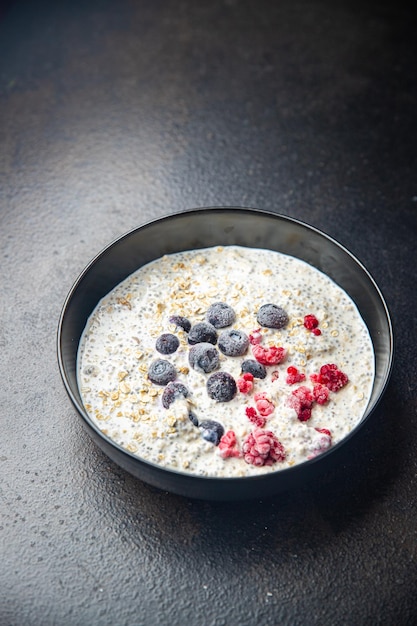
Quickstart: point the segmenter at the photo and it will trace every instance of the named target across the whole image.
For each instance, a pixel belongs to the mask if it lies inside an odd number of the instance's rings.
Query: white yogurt
[[[231,246],[189,251],[165,256],[141,268],[122,282],[97,305],[88,322],[80,344],[77,367],[79,387],[87,413],[104,434],[138,457],[165,467],[197,475],[226,477],[254,475],[280,470],[307,460],[344,438],[362,418],[371,394],[374,376],[374,353],[369,333],[354,303],[344,291],[325,275],[303,261],[272,251]],[[219,402],[209,397],[205,386],[210,374],[194,370],[187,361],[190,349],[185,331],[169,322],[170,316],[181,315],[194,324],[205,320],[206,312],[211,303],[225,302],[234,309],[237,318],[229,328],[241,330],[266,349],[272,346],[284,348],[286,355],[282,363],[266,366],[267,374],[264,379],[254,378],[252,389],[246,393],[238,391],[231,401]],[[244,442],[257,427],[249,418],[247,409],[261,419],[254,396],[262,392],[268,401],[272,412],[264,418],[263,430],[272,433],[282,446],[285,458],[259,466],[251,464],[242,452]],[[329,391],[325,405],[313,400],[310,418],[302,422],[292,392],[301,387],[312,392],[315,383],[310,379],[326,364],[334,364],[349,380],[339,391]],[[153,384],[148,378],[148,366],[158,357],[175,365],[177,378],[190,391],[187,398],[180,396],[166,410],[161,401],[164,386]],[[235,437],[234,456],[224,457],[225,444],[215,445],[202,437],[202,430],[189,419],[190,409],[199,421],[214,420]],[[257,312],[265,303],[274,303],[286,311],[289,321],[283,329],[262,328],[257,322]],[[219,350],[220,362],[218,371],[228,372],[236,380],[242,378],[241,363],[252,358],[255,345],[250,345],[246,354],[238,357],[226,357]],[[179,347],[173,354],[160,355],[155,348],[156,339],[163,333],[172,333],[179,338]],[[288,367],[295,368],[305,379],[291,384],[287,383]],[[314,331],[304,326],[305,315],[314,315],[318,322],[318,329]]]

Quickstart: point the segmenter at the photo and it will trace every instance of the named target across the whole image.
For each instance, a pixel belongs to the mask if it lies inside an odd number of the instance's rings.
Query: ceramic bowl
[[[101,450],[117,464],[142,481],[161,489],[188,497],[215,500],[235,500],[264,497],[299,486],[337,462],[337,450],[353,444],[355,436],[375,410],[387,386],[393,364],[393,330],[388,309],[380,290],[364,266],[341,244],[312,226],[289,217],[259,210],[246,208],[218,207],[197,209],[166,216],[140,226],[112,242],[91,261],[76,280],[64,303],[58,327],[58,361],[65,388],[87,431]],[[270,249],[300,258],[328,275],[347,292],[356,304],[368,328],[373,343],[375,355],[375,379],[369,403],[361,422],[340,442],[316,458],[290,468],[259,476],[228,478],[201,477],[162,467],[137,457],[106,437],[92,421],[84,409],[77,382],[76,363],[78,346],[88,318],[100,300],[126,277],[143,265],[165,254],[219,245],[235,245]]]

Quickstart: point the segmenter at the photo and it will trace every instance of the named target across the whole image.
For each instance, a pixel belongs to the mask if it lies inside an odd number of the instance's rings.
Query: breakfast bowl
[[[251,208],[215,207],[189,210],[153,220],[119,237],[93,258],[74,283],[64,303],[58,326],[58,362],[63,382],[70,399],[90,437],[112,461],[143,482],[163,490],[190,498],[227,501],[265,497],[301,486],[338,462],[338,452],[347,446],[354,445],[356,435],[376,409],[387,387],[393,364],[393,334],[389,311],[379,288],[365,267],[345,247],[317,228],[290,217]],[[216,475],[193,473],[180,464],[174,467],[149,459],[118,441],[91,414],[83,397],[78,371],[79,350],[86,327],[97,306],[121,283],[138,270],[167,255],[234,246],[247,249],[277,252],[299,260],[328,277],[351,299],[358,311],[368,332],[373,352],[373,375],[365,406],[359,420],[341,440],[330,446],[324,446],[319,454],[311,454],[302,462],[264,473],[245,475]],[[135,338],[140,344],[141,336]],[[299,372],[294,366],[291,371]],[[140,327],[138,333],[145,332]]]

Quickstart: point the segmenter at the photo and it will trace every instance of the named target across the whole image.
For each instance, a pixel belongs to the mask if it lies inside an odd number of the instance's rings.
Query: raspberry
[[[266,421],[266,417],[263,417],[257,414],[255,408],[251,407],[246,407],[245,411],[248,418],[252,423],[261,428],[265,426]]]
[[[328,388],[326,386],[319,384],[321,383],[316,383],[313,387],[313,393],[314,401],[318,403],[316,404],[323,405],[327,402],[328,402],[330,393]]]
[[[268,400],[265,393],[257,393],[254,397],[255,402],[257,410],[262,416],[266,417],[274,412],[275,407],[272,402]]]
[[[252,346],[253,355],[258,362],[264,365],[274,365],[278,364],[283,361],[286,356],[286,350],[281,347],[272,346],[268,348],[264,348],[258,344]]]
[[[287,372],[286,383],[290,385],[303,381],[306,378],[304,373],[300,372],[299,371],[296,367],[292,366],[291,366],[287,368]]]
[[[317,428],[316,426],[315,430],[320,433],[326,434],[327,436],[331,437],[331,431],[325,428]]]
[[[314,374],[310,377],[313,382],[322,384],[326,386],[330,391],[337,392],[349,382],[348,376],[338,369],[337,365],[333,364],[324,364],[320,369],[319,374]]]
[[[308,457],[309,460],[317,456],[329,448],[332,444],[332,438],[331,433],[328,429],[322,428],[324,429],[315,428],[316,431],[322,435],[322,436],[315,440],[313,444],[314,446],[312,453]]]
[[[287,399],[286,403],[289,407],[294,409],[296,411],[298,419],[303,422],[308,421],[311,417],[311,412],[313,401],[313,395],[311,391],[308,387],[304,386],[300,386],[299,388],[295,389]]]
[[[228,430],[221,438],[218,446],[221,458],[237,457],[241,457],[241,453],[237,446],[237,439],[233,430]]]
[[[261,428],[257,428],[245,438],[242,448],[245,462],[257,466],[269,466],[278,461],[284,461],[286,456],[284,448],[272,431],[264,430]]]
[[[322,335],[321,334],[321,330],[319,328],[315,328],[310,332],[316,336]]]
[[[316,317],[312,314],[309,314],[304,316],[304,325],[306,329],[311,330],[318,328],[319,322]]]
[[[253,382],[254,378],[253,375],[248,372],[244,373],[242,377],[238,378],[236,382],[238,388],[241,393],[249,393],[253,388]]]
[[[256,345],[261,343],[262,339],[262,335],[260,331],[260,329],[256,329],[252,331],[249,336],[249,341],[251,345]]]

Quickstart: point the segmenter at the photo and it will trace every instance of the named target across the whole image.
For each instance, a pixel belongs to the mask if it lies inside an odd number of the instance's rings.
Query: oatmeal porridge
[[[100,301],[87,322],[80,344],[77,363],[78,382],[86,412],[102,433],[139,458],[167,468],[202,476],[228,477],[254,475],[281,470],[313,458],[344,438],[362,418],[371,394],[374,376],[373,346],[366,326],[351,298],[326,275],[299,259],[269,250],[227,246],[181,252],[165,256],[142,267],[122,282]]]

